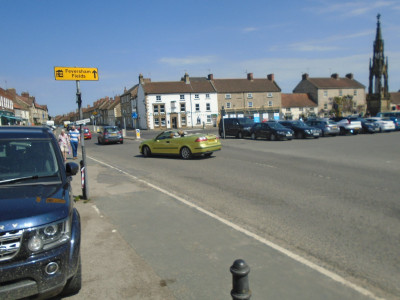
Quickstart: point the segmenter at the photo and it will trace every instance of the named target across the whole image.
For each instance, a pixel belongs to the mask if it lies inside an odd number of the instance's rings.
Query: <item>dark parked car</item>
[[[116,126],[105,126],[101,128],[100,128],[98,132],[98,143],[100,144],[119,143],[123,144],[123,136],[121,130]]]
[[[375,133],[380,132],[380,127],[378,123],[369,121],[363,118],[359,117],[351,117],[350,120],[353,121],[360,121],[362,126],[361,133]]]
[[[322,135],[323,136],[328,136],[326,135],[334,136],[338,135],[340,132],[340,130],[336,123],[336,122],[333,121],[328,119],[310,119],[312,120],[308,120],[304,123],[311,127],[315,127],[321,129]]]
[[[320,129],[313,127],[311,127],[306,124],[302,121],[298,120],[294,121],[287,120],[283,121],[277,121],[281,124],[285,127],[286,127],[293,130],[296,138],[301,139],[307,138],[309,137],[318,138],[322,135],[322,131]]]
[[[72,176],[78,172],[79,166],[72,162],[64,164],[64,160],[56,138],[48,128],[40,127],[8,127],[0,127],[0,280],[0,299],[15,299],[37,297],[51,297],[61,293],[65,295],[75,294],[81,289],[81,266],[80,251],[81,233],[80,216],[74,205],[70,182]]]
[[[250,130],[254,122],[252,119],[246,118],[223,118],[220,120],[219,127],[219,136],[223,136],[225,129],[225,136],[234,136],[238,138],[242,138],[248,136],[250,136]]]
[[[287,128],[280,124],[281,123],[270,121],[272,122],[258,123],[254,123],[254,124],[250,130],[250,135],[253,140],[257,139],[258,137],[262,137],[268,139],[272,141],[279,140],[292,140],[294,134],[293,130]]]

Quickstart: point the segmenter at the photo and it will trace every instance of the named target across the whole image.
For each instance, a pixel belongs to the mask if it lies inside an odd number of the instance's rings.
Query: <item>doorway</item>
[[[173,116],[171,116],[171,122],[172,128],[177,129],[178,127],[177,120],[177,116],[175,115]]]

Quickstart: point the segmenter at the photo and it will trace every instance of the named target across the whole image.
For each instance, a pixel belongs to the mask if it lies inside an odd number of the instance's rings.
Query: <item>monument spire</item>
[[[379,13],[377,16],[377,24],[376,35],[375,40],[373,44],[373,56],[370,60],[369,67],[369,83],[368,94],[367,99],[368,109],[371,114],[375,114],[383,110],[389,109],[390,103],[389,97],[388,80],[388,58],[385,58],[384,53],[384,42],[382,36],[380,19],[381,15]]]

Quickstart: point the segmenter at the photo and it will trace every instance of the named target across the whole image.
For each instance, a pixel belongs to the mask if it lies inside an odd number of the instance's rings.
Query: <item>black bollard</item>
[[[251,292],[249,288],[248,275],[250,271],[249,267],[244,260],[240,259],[234,261],[233,265],[230,267],[230,271],[232,274],[232,286],[231,295],[233,300],[247,300],[251,298]]]

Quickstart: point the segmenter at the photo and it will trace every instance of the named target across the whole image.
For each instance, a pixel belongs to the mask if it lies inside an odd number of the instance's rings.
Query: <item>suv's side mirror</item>
[[[73,162],[68,162],[70,163],[66,163],[66,175],[68,176],[72,176],[76,175],[79,169],[79,165]]]

